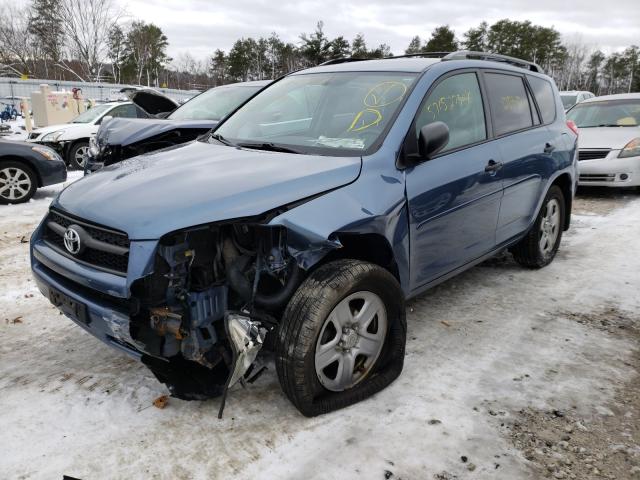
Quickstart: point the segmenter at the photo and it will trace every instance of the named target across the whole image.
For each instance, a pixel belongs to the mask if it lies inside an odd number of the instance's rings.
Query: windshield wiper
[[[298,154],[302,154],[302,152],[289,147],[268,142],[263,143],[240,143],[236,146],[247,148],[261,150],[277,152],[289,153]]]
[[[218,133],[212,133],[210,137],[219,142],[225,145],[233,147],[237,147],[239,145],[237,145],[232,142],[228,140],[220,134]]]

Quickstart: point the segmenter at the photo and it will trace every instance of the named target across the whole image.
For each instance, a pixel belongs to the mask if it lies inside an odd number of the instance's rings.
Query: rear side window
[[[483,103],[476,73],[464,73],[449,77],[440,82],[428,96],[422,106],[416,121],[416,142],[423,126],[436,121],[441,121],[448,125],[450,135],[449,140],[443,151],[447,151],[487,139]]]
[[[528,80],[533,92],[541,114],[543,123],[546,124],[553,122],[555,120],[556,112],[555,95],[551,83],[544,79],[536,77],[528,76]]]
[[[137,113],[135,105],[131,104],[124,104],[126,105],[121,105],[111,110],[107,115],[114,117],[133,118],[137,118]]]
[[[495,135],[498,136],[515,131],[533,126],[531,109],[524,84],[522,78],[518,76],[490,73],[485,74],[487,90],[492,113]]]

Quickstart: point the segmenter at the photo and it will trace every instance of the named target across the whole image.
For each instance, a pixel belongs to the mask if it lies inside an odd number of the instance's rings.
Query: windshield
[[[91,108],[78,116],[72,120],[72,123],[90,123],[94,121],[104,114],[107,111],[111,109],[113,105],[104,105],[98,105]]]
[[[577,95],[561,95],[561,98],[564,108],[567,109],[576,104],[577,100]]]
[[[195,97],[180,107],[168,116],[168,119],[175,120],[219,120],[235,109],[242,103],[259,90],[262,86],[225,86],[211,89]]]
[[[360,154],[378,140],[393,118],[415,78],[416,74],[397,72],[340,72],[335,73],[301,74],[289,76],[269,87],[255,97],[234,114],[215,131],[214,137],[243,146],[266,143],[304,153],[310,152],[332,154]]]
[[[609,126],[617,127],[638,126],[640,123],[640,99],[634,100],[613,100],[582,103],[578,104],[567,113],[567,118],[575,122],[579,128],[597,127],[600,126],[604,127]]]

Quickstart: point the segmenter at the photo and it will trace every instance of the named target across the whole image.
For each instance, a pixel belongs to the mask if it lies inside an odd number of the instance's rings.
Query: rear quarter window
[[[553,122],[555,120],[556,112],[555,95],[551,83],[544,79],[532,76],[528,76],[528,80],[539,108],[543,123],[546,124]]]
[[[530,104],[523,80],[520,76],[492,73],[486,73],[485,76],[487,89],[493,120],[495,136],[498,136],[533,126],[533,122]]]

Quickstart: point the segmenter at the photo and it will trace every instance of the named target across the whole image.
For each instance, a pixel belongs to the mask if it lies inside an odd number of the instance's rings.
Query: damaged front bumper
[[[198,228],[192,231],[173,233],[159,240],[131,241],[124,247],[107,245],[99,239],[109,231],[56,211],[47,216],[31,238],[31,267],[39,290],[70,319],[103,342],[143,362],[161,382],[165,383],[173,396],[188,400],[200,400],[221,395],[249,374],[269,330],[275,328],[277,316],[302,278],[300,251],[286,245],[283,228],[244,227],[231,224]],[[86,263],[85,259],[68,254],[57,240],[67,227],[76,229],[89,246],[127,254],[127,262],[120,271],[108,271]],[[67,221],[63,229],[57,222]]]

